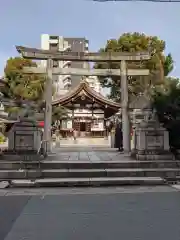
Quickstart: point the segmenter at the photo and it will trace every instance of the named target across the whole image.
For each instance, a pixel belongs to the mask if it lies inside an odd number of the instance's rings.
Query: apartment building
[[[102,89],[101,85],[97,76],[90,76],[86,78],[86,80],[91,88],[97,92],[98,93],[102,93]]]
[[[83,52],[88,52],[89,48],[89,41],[84,38],[67,38],[60,36],[54,36],[47,34],[42,34],[41,37],[41,48],[45,50],[62,51]],[[64,94],[68,91],[75,87],[80,83],[82,77],[78,76],[64,75],[60,75],[58,76],[53,76],[53,80],[55,89],[55,94],[57,98],[59,94],[60,95]],[[69,68],[69,67],[74,68],[89,68],[89,63],[85,62],[81,62],[61,61],[54,61],[53,64],[54,67]],[[44,66],[46,66],[46,61],[42,60],[41,63]]]

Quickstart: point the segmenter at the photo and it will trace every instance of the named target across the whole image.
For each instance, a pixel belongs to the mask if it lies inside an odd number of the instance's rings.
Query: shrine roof
[[[62,105],[71,101],[76,99],[80,96],[84,96],[83,95],[94,99],[95,102],[99,102],[104,105],[106,105],[110,107],[117,108],[117,109],[121,108],[121,106],[120,104],[108,99],[101,94],[96,92],[95,89],[94,91],[84,79],[83,81],[81,81],[79,85],[71,91],[66,94],[62,96],[58,99],[53,101],[52,104],[53,105],[62,104]]]

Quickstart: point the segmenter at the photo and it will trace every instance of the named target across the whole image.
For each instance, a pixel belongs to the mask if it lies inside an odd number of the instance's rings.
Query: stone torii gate
[[[48,78],[46,83],[45,92],[45,100],[46,104],[45,113],[44,136],[44,139],[47,143],[47,151],[50,152],[51,132],[52,106],[52,75],[68,75],[91,76],[120,76],[121,80],[121,99],[122,115],[122,119],[123,141],[124,151],[128,153],[130,152],[130,123],[128,111],[128,87],[127,76],[145,76],[149,75],[149,69],[127,69],[127,65],[126,61],[136,61],[149,60],[150,58],[149,53],[145,52],[126,53],[122,52],[102,53],[96,53],[88,52],[90,53],[76,52],[63,52],[57,51],[57,52],[46,50],[17,46],[16,49],[24,58],[40,60],[47,60],[47,68],[39,67],[25,67],[23,72],[28,73],[47,74]],[[120,62],[120,69],[85,69],[71,68],[67,69],[59,68],[53,68],[53,60],[64,61],[69,61],[108,62]]]

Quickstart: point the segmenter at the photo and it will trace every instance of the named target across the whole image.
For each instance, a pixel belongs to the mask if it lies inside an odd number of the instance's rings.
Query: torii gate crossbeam
[[[88,69],[70,68],[53,68],[52,70],[52,74],[55,75],[66,75],[85,76],[105,76],[103,77],[110,76],[120,76],[121,74],[121,70],[119,69]],[[149,74],[149,70],[147,69],[127,69],[127,72],[126,72],[128,76],[146,76]],[[24,67],[24,72],[26,73],[30,73],[43,74],[47,73],[47,69],[46,68],[36,67]]]
[[[24,58],[34,59],[47,60],[47,69],[41,68],[24,68],[24,71],[28,73],[33,73],[33,72],[41,74],[47,73],[48,77],[45,90],[46,111],[45,112],[44,140],[47,140],[48,146],[47,151],[51,150],[50,149],[51,135],[50,128],[51,130],[52,106],[52,78],[53,74],[67,74],[66,70],[59,68],[53,68],[53,60],[60,60],[83,61],[88,61],[99,62],[97,61],[106,62],[120,62],[120,69],[101,69],[103,70],[95,69],[91,70],[87,69],[71,69],[67,70],[70,74],[86,76],[94,75],[99,76],[114,76],[112,75],[120,76],[121,80],[121,95],[122,116],[123,138],[123,143],[124,151],[128,153],[130,152],[130,124],[128,110],[128,87],[127,78],[128,74],[133,75],[148,75],[149,71],[146,69],[140,69],[128,70],[127,67],[126,61],[138,61],[151,59],[148,53],[123,53],[119,52],[113,53],[75,53],[67,52],[69,53],[60,52],[56,52],[45,50],[31,48],[21,47],[17,47],[18,52],[21,53]]]

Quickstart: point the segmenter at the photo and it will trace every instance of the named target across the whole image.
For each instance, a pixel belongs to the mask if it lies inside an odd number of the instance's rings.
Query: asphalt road
[[[163,187],[147,188],[121,188],[99,189],[56,189],[50,190],[46,189],[42,190],[20,190],[0,191],[0,240],[73,240],[77,239],[92,240],[146,240],[180,240],[180,192],[170,187]]]

